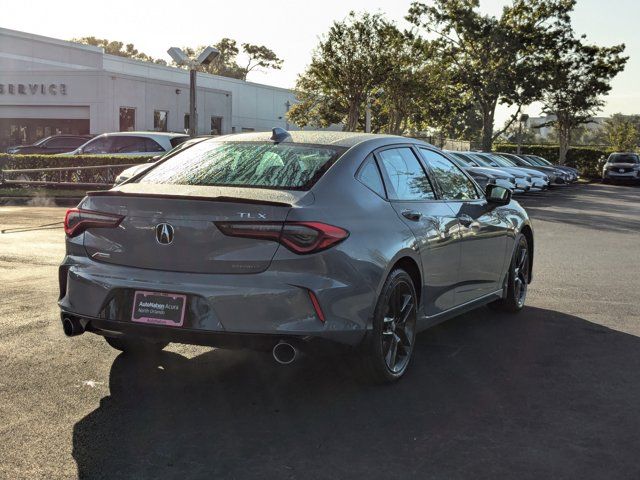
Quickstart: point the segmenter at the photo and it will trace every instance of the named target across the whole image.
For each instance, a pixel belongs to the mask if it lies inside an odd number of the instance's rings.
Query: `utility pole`
[[[370,134],[371,130],[371,98],[369,95],[367,98],[365,112],[365,132]]]

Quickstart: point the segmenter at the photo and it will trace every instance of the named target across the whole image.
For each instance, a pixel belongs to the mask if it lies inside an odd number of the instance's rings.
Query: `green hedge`
[[[597,147],[580,146],[578,147],[572,147],[568,150],[565,164],[577,168],[582,176],[588,178],[600,178],[603,163],[601,157],[607,157],[613,150],[609,148]],[[556,164],[559,157],[559,146],[555,145],[522,145],[521,152],[525,154],[534,154],[542,157]],[[494,144],[494,151],[501,151],[507,153],[516,153],[517,149],[517,145],[513,144]]]
[[[0,154],[0,169],[6,170],[15,169],[49,168],[56,167],[62,167],[112,165],[144,163],[149,160],[150,156],[136,156],[124,157],[120,156],[98,155],[61,156],[51,155],[22,155]]]
[[[100,155],[64,156],[40,155],[18,155],[0,154],[0,170],[16,170],[12,173],[5,173],[0,180],[9,180],[50,182],[52,187],[61,188],[56,183],[60,182],[81,184],[92,183],[103,183],[105,187],[112,184],[117,176],[125,169],[127,165],[144,163],[149,160],[150,156],[133,156],[129,157]],[[104,165],[117,165],[111,168],[39,172],[19,172],[25,169],[40,169],[60,167],[101,166]],[[69,188],[70,184],[64,187]]]

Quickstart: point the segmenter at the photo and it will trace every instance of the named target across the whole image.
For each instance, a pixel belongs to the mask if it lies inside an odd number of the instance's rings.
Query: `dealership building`
[[[189,123],[189,74],[186,70],[105,54],[101,48],[0,28],[0,152],[12,144],[29,143],[46,136],[59,133],[95,134],[118,131],[145,130],[184,132]],[[286,112],[296,99],[292,91],[231,78],[199,73],[197,92],[198,134],[216,134],[268,130],[274,127],[293,128],[286,120]]]

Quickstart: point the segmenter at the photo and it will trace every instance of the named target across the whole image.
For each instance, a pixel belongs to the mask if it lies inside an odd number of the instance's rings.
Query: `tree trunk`
[[[356,99],[355,99],[351,101],[350,100],[348,116],[347,119],[346,131],[353,132],[357,130],[359,118],[360,110],[360,102]]]
[[[492,152],[493,137],[494,119],[496,104],[498,102],[492,101],[494,102],[484,103],[482,105],[483,120],[482,133],[482,150],[485,152]]]
[[[569,115],[563,112],[557,114],[557,122],[559,145],[559,157],[558,162],[561,166],[565,164],[566,158],[570,143],[571,126],[569,118]]]

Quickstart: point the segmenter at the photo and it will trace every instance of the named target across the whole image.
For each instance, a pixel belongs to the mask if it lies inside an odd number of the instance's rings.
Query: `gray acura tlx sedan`
[[[486,304],[503,311],[516,312],[523,308],[532,271],[533,231],[527,214],[504,187],[488,184],[486,192],[436,148],[418,140],[394,136],[333,132],[290,132],[277,128],[271,133],[249,133],[208,139],[164,157],[151,168],[108,191],[91,192],[65,217],[66,256],[59,270],[62,327],[70,337],[89,331],[103,336],[112,347],[129,353],[151,354],[174,342],[271,351],[278,363],[292,363],[299,352],[319,346],[345,345],[363,374],[378,382],[397,380],[407,371],[417,332],[463,312]]]

